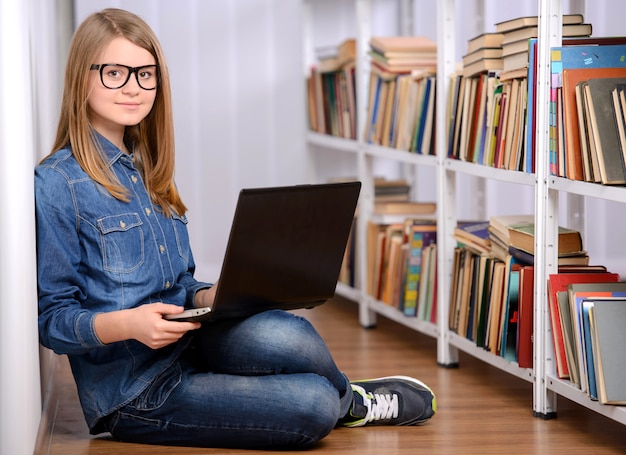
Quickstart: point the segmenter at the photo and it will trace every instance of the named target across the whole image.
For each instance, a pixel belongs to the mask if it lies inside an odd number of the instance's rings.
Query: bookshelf
[[[455,0],[436,1],[437,31],[437,152],[435,156],[419,155],[367,143],[362,139],[366,114],[369,61],[366,53],[372,26],[371,0],[351,0],[353,7],[357,45],[356,75],[358,116],[359,120],[357,140],[347,140],[311,132],[306,137],[311,153],[312,170],[322,150],[349,156],[349,164],[342,172],[358,177],[363,183],[357,230],[357,276],[355,288],[339,283],[336,292],[359,303],[359,322],[365,327],[375,326],[377,315],[383,316],[437,339],[437,360],[440,365],[450,367],[458,365],[458,352],[462,351],[533,385],[533,414],[546,420],[557,415],[557,396],[564,397],[611,419],[626,425],[626,407],[600,405],[567,381],[558,378],[551,333],[546,286],[548,274],[556,272],[557,256],[557,229],[560,224],[582,231],[586,206],[596,200],[626,204],[626,189],[575,181],[551,175],[547,153],[537,152],[535,173],[505,170],[447,158],[445,116],[448,93],[448,77],[455,71],[455,62],[461,58],[455,50],[457,39]],[[485,218],[486,188],[493,181],[519,186],[531,197],[535,215],[535,261],[534,368],[528,369],[486,351],[448,329],[448,317],[453,254],[456,243],[452,235],[461,211],[459,193],[467,185],[468,178],[477,197],[473,211],[477,219]],[[365,280],[366,221],[372,217],[373,181],[378,160],[395,164],[400,173],[414,183],[424,170],[435,175],[435,194],[438,230],[437,244],[438,266],[437,307],[438,321],[434,324],[408,317],[366,294],[362,286]],[[550,48],[561,44],[562,1],[540,0],[538,4],[539,12],[538,64],[536,102],[538,107],[535,133],[536,151],[549,150]],[[422,7],[424,2],[399,0],[394,6],[400,28],[399,34],[411,33],[411,8]],[[313,0],[303,0],[306,66],[307,72],[311,61],[312,32],[311,27]],[[325,178],[318,172],[312,172],[312,179]],[[577,2],[577,7],[584,11],[584,2]],[[568,219],[559,223],[559,213]]]

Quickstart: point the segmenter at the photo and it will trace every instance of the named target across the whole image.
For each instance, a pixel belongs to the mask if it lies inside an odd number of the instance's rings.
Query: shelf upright
[[[357,24],[355,80],[357,93],[356,97],[357,109],[357,142],[358,146],[357,155],[357,171],[362,183],[359,205],[359,213],[357,219],[357,249],[358,253],[357,286],[360,290],[359,309],[359,322],[364,327],[372,327],[376,325],[376,313],[369,307],[366,288],[367,278],[367,226],[373,212],[374,188],[373,168],[372,157],[366,154],[366,145],[364,141],[364,136],[367,117],[367,99],[369,76],[369,69],[367,56],[369,42],[371,34],[371,0],[355,0]]]
[[[557,273],[558,211],[558,191],[549,188],[549,114],[551,74],[550,63],[550,55],[551,47],[561,45],[562,23],[562,0],[539,0],[539,22],[536,90],[537,94],[536,150],[535,220],[534,329],[534,358],[535,380],[533,390],[533,412],[535,416],[547,419],[556,417],[556,394],[547,388],[547,372],[552,372],[556,370],[549,315],[546,277],[551,273]]]
[[[438,329],[437,360],[440,365],[448,367],[458,366],[458,350],[449,343],[449,333],[448,322],[450,294],[450,284],[452,280],[452,270],[455,244],[452,237],[446,233],[452,232],[456,223],[456,173],[447,169],[445,163],[447,152],[446,119],[449,79],[455,68],[455,0],[439,0],[437,4],[437,62],[436,121],[437,197],[437,222],[438,230],[444,235],[438,235],[437,242],[438,281],[437,292],[438,317],[437,323]]]

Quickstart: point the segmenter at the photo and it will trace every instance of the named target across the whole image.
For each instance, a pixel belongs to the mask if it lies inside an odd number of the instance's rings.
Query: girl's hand
[[[217,280],[211,288],[198,290],[194,297],[194,306],[197,308],[212,307],[214,301],[215,295],[217,288]]]
[[[106,344],[131,339],[136,340],[153,349],[164,347],[177,341],[188,331],[200,328],[201,324],[197,322],[182,322],[165,320],[162,315],[169,314],[177,314],[183,311],[182,307],[175,305],[163,303],[144,304],[136,308],[100,314],[96,316],[95,323],[96,332],[101,341]]]

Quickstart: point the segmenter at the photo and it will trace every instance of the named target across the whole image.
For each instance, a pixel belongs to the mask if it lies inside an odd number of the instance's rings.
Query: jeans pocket
[[[129,407],[133,407],[138,410],[146,411],[155,410],[162,406],[181,381],[182,375],[182,369],[177,361],[169,368],[157,376],[150,385],[137,399],[130,403]]]

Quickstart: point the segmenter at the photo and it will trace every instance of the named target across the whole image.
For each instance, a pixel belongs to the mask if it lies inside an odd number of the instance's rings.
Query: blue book
[[[535,100],[536,80],[535,82],[537,68],[536,64],[537,42],[537,38],[531,38],[529,41],[529,56],[528,81],[527,99],[526,120],[527,127],[526,132],[526,136],[527,152],[525,158],[524,172],[533,173],[535,170],[534,166],[535,146],[535,126],[536,104]]]
[[[381,86],[383,82],[381,77],[376,76],[375,87],[375,93],[373,101],[373,105],[371,113],[371,118],[369,119],[370,125],[368,133],[367,142],[372,143],[377,115],[378,113],[379,100],[380,96]]]
[[[583,332],[584,348],[584,364],[586,371],[588,390],[588,394],[592,400],[597,400],[597,389],[592,347],[589,320],[589,308],[593,306],[593,302],[585,301],[581,301],[581,312]]]

